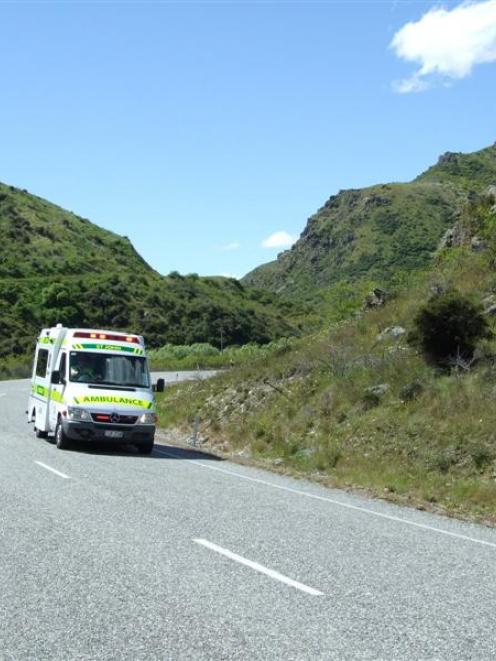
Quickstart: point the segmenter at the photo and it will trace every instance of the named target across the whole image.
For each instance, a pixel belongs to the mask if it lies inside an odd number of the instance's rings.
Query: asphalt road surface
[[[496,659],[496,531],[378,502],[165,446],[158,446],[150,458],[131,450],[62,451],[46,440],[37,440],[24,415],[29,387],[27,381],[0,382],[0,660],[112,660],[219,659]]]

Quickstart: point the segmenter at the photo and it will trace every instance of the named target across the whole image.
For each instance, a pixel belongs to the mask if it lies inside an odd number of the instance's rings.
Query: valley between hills
[[[334,194],[308,221],[297,243],[273,262],[260,266],[240,280],[173,273],[163,277],[150,268],[125,237],[120,237],[31,194],[4,184],[0,185],[0,220],[3,238],[0,263],[0,358],[3,377],[23,376],[38,328],[63,320],[64,324],[138,331],[146,336],[153,367],[164,369],[230,367],[206,382],[180,384],[158,395],[161,424],[172,438],[186,438],[196,417],[200,425],[199,441],[205,449],[279,471],[309,477],[325,484],[365,490],[372,495],[494,524],[496,520],[496,419],[492,403],[496,398],[496,153],[495,145],[471,154],[447,153],[437,163],[410,183],[391,183]],[[453,328],[459,328],[458,351],[437,355],[421,332],[426,319],[443,319],[446,339]],[[480,329],[468,339],[463,334],[475,325]]]

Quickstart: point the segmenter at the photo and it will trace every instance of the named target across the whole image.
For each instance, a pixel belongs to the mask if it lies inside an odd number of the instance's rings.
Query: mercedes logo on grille
[[[114,412],[114,413],[111,414],[111,418],[110,418],[112,423],[117,423],[120,421],[120,417],[119,414],[118,414]]]

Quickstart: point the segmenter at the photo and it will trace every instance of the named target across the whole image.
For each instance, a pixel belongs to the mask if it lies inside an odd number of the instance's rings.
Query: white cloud
[[[296,237],[294,237],[285,231],[279,231],[272,234],[268,237],[262,241],[262,247],[267,248],[277,248],[290,247],[296,241]]]
[[[421,67],[410,77],[394,83],[394,89],[401,93],[406,93],[423,91],[431,86],[433,76],[437,75],[447,79],[460,79],[469,75],[476,64],[496,62],[496,0],[486,0],[479,2],[464,2],[452,9],[434,8],[428,11],[419,21],[407,23],[394,36],[391,45],[398,57],[407,61],[419,63]]]
[[[219,248],[223,252],[227,252],[234,251],[240,248],[240,243],[236,241],[232,242],[224,245]]]
[[[419,92],[427,90],[431,87],[430,83],[424,80],[418,75],[414,75],[409,78],[393,83],[393,89],[399,93],[404,93]]]

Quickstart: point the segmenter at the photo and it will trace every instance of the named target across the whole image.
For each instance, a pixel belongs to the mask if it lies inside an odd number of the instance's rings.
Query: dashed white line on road
[[[323,593],[315,589],[281,574],[258,563],[245,558],[211,542],[205,539],[195,538],[194,542],[220,554],[232,560],[250,568],[269,577],[313,596],[322,596]]]
[[[36,464],[57,475],[62,478],[66,479],[70,479],[71,478],[67,475],[44,463],[39,461],[35,461]]]
[[[496,549],[496,543],[479,539],[469,536],[413,521],[396,516],[387,514],[363,507],[343,502],[330,498],[270,482],[259,478],[255,478],[233,471],[206,464],[200,461],[191,461],[187,464],[215,471],[273,488],[303,496],[317,500],[330,503],[334,505],[392,521],[459,539],[486,546]],[[160,454],[174,458],[178,456],[161,450],[155,446],[155,451]]]

